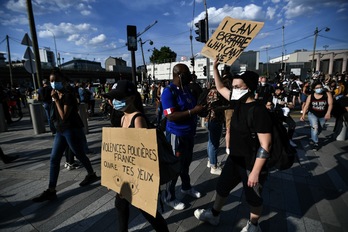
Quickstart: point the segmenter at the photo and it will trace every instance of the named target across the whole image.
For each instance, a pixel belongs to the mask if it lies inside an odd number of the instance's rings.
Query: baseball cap
[[[114,99],[121,100],[130,96],[134,95],[137,91],[136,86],[131,82],[127,80],[121,80],[117,82],[117,85],[115,89],[113,89],[108,93],[104,94],[104,97],[111,99]]]
[[[234,78],[242,79],[247,86],[251,91],[252,92],[256,91],[258,85],[258,81],[259,75],[256,73],[252,71],[246,71],[239,73],[235,74]]]

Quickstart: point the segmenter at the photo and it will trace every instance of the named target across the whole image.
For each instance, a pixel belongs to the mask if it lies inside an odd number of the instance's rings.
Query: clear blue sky
[[[109,57],[121,57],[130,64],[130,53],[125,45],[126,41],[126,25],[135,25],[139,33],[156,20],[159,22],[141,36],[143,41],[151,40],[155,43],[151,46],[147,41],[144,45],[144,55],[147,63],[151,54],[148,50],[155,47],[169,46],[179,57],[192,57],[191,44],[189,39],[192,23],[204,18],[205,14],[204,0],[177,1],[169,0],[52,0],[48,1],[38,0],[32,0],[34,14],[39,47],[50,47],[53,52],[55,50],[53,35],[54,33],[58,51],[65,62],[75,57],[101,62],[104,68],[105,59]],[[330,1],[318,0],[280,0],[248,1],[207,0],[210,30],[216,28],[226,15],[234,18],[265,22],[264,27],[246,50],[253,50],[260,51],[260,58],[262,62],[267,62],[266,47],[270,58],[281,56],[282,50],[282,26],[284,26],[284,42],[286,53],[290,53],[298,49],[312,50],[314,41],[314,30],[329,27],[329,32],[322,30],[319,34],[317,42],[317,50],[324,50],[325,45],[330,49],[348,49],[348,0],[334,0]],[[7,54],[5,36],[10,35],[11,60],[22,60],[26,47],[20,44],[25,33],[30,34],[26,6],[26,0],[3,0],[0,4],[0,51]],[[198,54],[204,45],[193,40],[192,46],[193,54]],[[142,64],[140,45],[136,54],[136,62],[137,66]],[[193,25],[192,35],[194,39],[195,34]]]

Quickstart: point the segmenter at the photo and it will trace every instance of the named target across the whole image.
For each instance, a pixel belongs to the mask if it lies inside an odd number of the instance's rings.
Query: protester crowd
[[[271,129],[272,121],[266,111],[274,111],[287,128],[287,135],[291,146],[296,147],[296,143],[292,140],[296,129],[296,124],[292,116],[292,111],[297,110],[302,114],[300,120],[304,121],[307,115],[310,125],[309,136],[313,150],[321,149],[318,136],[325,127],[325,122],[334,116],[336,120],[335,131],[336,137],[348,120],[348,73],[330,75],[317,72],[302,81],[299,77],[291,73],[286,75],[282,72],[277,73],[272,77],[262,76],[250,71],[232,74],[226,66],[220,74],[218,67],[220,63],[216,60],[213,67],[214,75],[211,82],[202,87],[186,65],[178,64],[173,67],[173,80],[163,81],[136,85],[129,81],[122,80],[117,83],[101,85],[95,88],[89,83],[72,82],[58,70],[52,70],[49,79],[44,79],[38,93],[38,100],[42,103],[54,140],[51,155],[48,189],[32,200],[38,202],[56,199],[56,185],[59,174],[60,159],[66,155],[66,168],[70,170],[84,166],[88,175],[79,185],[84,186],[99,180],[86,154],[88,152],[87,141],[82,129],[83,124],[78,113],[79,104],[85,103],[87,115],[92,118],[95,114],[95,98],[102,98],[101,110],[108,114],[113,126],[127,128],[149,128],[143,107],[150,104],[156,108],[156,119],[152,123],[163,129],[175,155],[180,158],[181,170],[177,177],[166,183],[165,190],[161,200],[170,207],[176,210],[184,210],[187,206],[176,195],[176,186],[179,176],[181,180],[181,193],[199,199],[204,195],[191,185],[189,170],[192,159],[197,124],[203,119],[207,134],[207,165],[211,174],[219,176],[214,204],[211,209],[198,209],[193,213],[197,219],[215,225],[219,224],[220,214],[229,194],[239,183],[243,184],[244,193],[250,210],[250,218],[242,231],[261,231],[258,221],[262,214],[262,188],[267,179],[268,170],[265,165],[269,156],[272,140]],[[26,106],[23,96],[14,88],[7,88],[0,86],[0,98],[7,123],[12,123],[9,107],[9,101],[15,101],[19,108]],[[127,231],[130,203],[117,193],[115,205],[121,219],[119,231]],[[154,217],[140,210],[156,231],[168,231],[165,220],[158,211]],[[250,129],[246,119],[252,107],[254,117],[254,127],[258,141],[258,148],[256,154],[250,147]],[[218,155],[221,146],[220,141],[225,127],[225,149],[229,156],[224,165],[218,162]],[[0,148],[2,160],[6,163],[14,161],[18,157],[8,158]],[[161,125],[165,118],[166,124]],[[76,162],[75,157],[81,162]]]

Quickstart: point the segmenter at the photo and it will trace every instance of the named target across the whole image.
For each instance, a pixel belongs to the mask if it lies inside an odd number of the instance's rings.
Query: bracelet
[[[188,110],[189,115],[191,118],[191,112],[192,111]]]

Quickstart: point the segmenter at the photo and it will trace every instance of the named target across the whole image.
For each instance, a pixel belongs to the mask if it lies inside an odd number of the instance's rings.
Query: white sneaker
[[[176,210],[181,210],[185,209],[185,204],[176,199],[175,199],[171,201],[167,201],[164,197],[164,203],[172,208]]]
[[[228,148],[226,148],[226,152],[229,156],[230,152],[230,149]]]
[[[216,175],[220,175],[222,171],[221,167],[217,166],[211,166],[211,168],[210,173]]]
[[[259,226],[259,225],[256,226],[251,223],[249,219],[247,223],[247,225],[240,231],[243,232],[262,232],[260,227]]]
[[[207,167],[210,168],[211,166],[209,158],[207,162]]]
[[[189,195],[194,198],[198,198],[197,199],[201,198],[201,193],[197,191],[192,187],[190,188],[192,189],[186,190],[182,190],[181,188],[181,192],[185,194]]]
[[[289,142],[292,147],[297,147],[297,143],[296,145],[290,138]]]
[[[211,225],[215,225],[215,226],[219,224],[220,216],[221,215],[215,216],[213,215],[211,211],[211,209],[206,210],[204,209],[197,209],[194,211],[194,215],[198,220],[210,223]]]

